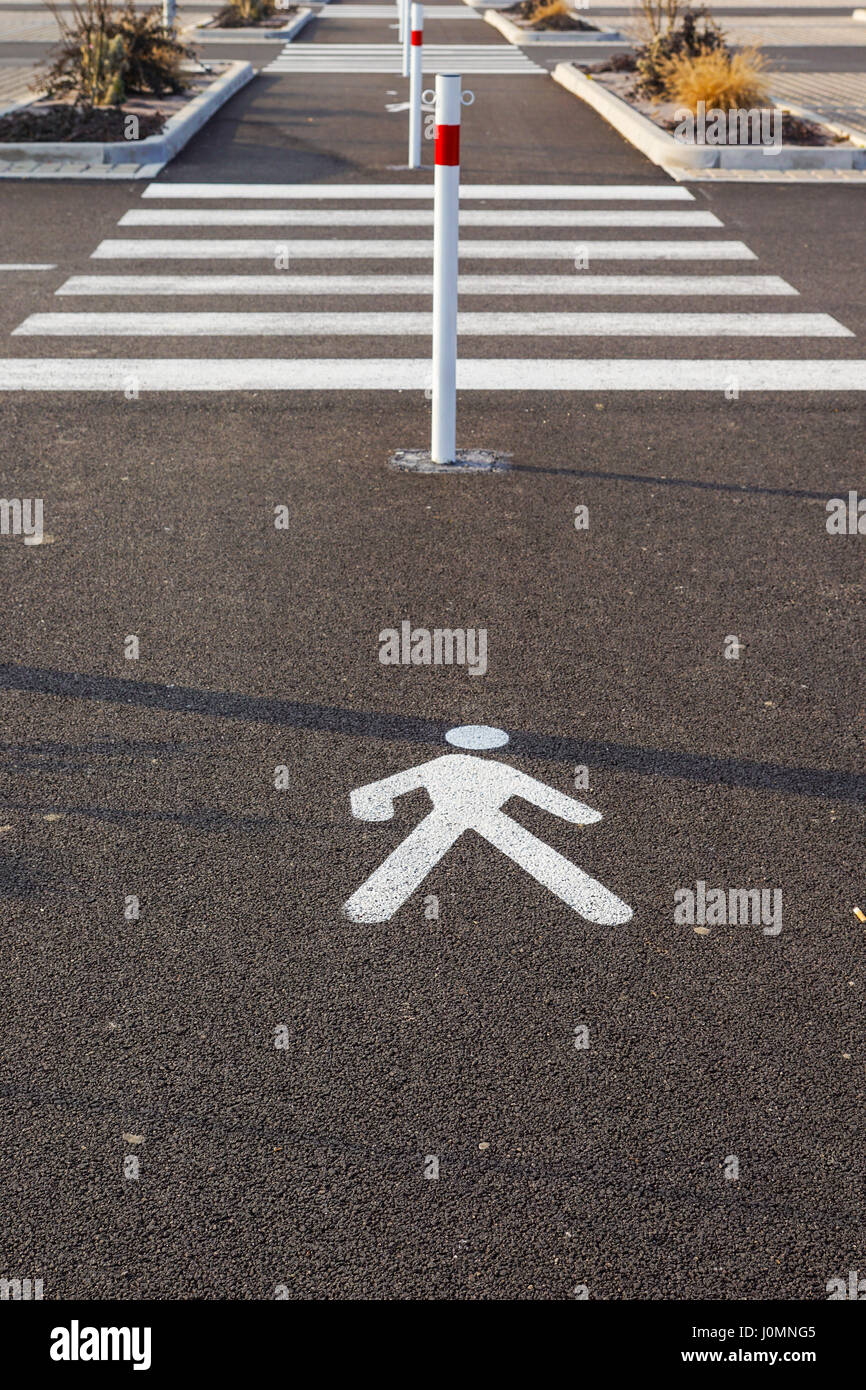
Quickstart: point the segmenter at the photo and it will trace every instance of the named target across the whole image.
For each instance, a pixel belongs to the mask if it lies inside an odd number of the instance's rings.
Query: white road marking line
[[[433,209],[233,209],[147,209],[130,210],[118,222],[119,227],[252,227],[359,226],[433,227]],[[597,210],[478,210],[462,209],[459,223],[463,227],[578,227],[703,228],[724,226],[718,217],[707,211],[601,209]]]
[[[207,295],[432,295],[432,275],[346,275],[298,276],[282,271],[264,275],[138,275],[72,276],[55,293],[59,296],[87,296],[120,295],[133,297]],[[711,296],[798,296],[799,292],[780,277],[753,275],[595,275],[578,271],[566,276],[526,275],[461,275],[458,288],[462,295],[510,295]]]
[[[433,259],[433,241],[418,239],[345,240],[341,239],[289,240],[279,244],[272,239],[115,239],[102,241],[91,254],[91,259],[132,260],[176,259],[185,260],[273,259],[283,247],[290,259],[341,260],[364,260]],[[755,260],[755,254],[740,241],[582,240],[580,246],[585,249],[589,261],[602,260]],[[460,259],[531,260],[574,260],[576,252],[576,242],[563,240],[525,241],[463,239],[460,245]]]
[[[57,268],[56,264],[38,263],[6,263],[0,265],[0,272],[37,271],[53,270]]]
[[[13,336],[124,337],[228,336],[348,336],[431,335],[431,312],[319,313],[240,312],[132,313],[38,313],[30,316],[14,330]],[[852,332],[825,313],[567,313],[459,313],[458,332],[465,336],[603,336],[624,337],[667,336],[757,337],[853,337]]]
[[[132,377],[140,391],[329,390],[423,391],[430,386],[430,359],[136,359],[0,358],[0,391],[124,391]],[[458,389],[495,391],[704,391],[721,394],[735,380],[741,396],[751,392],[866,391],[866,360],[842,359],[483,359],[461,358],[457,363]]]
[[[158,183],[152,182],[142,191],[145,199],[173,200],[232,199],[362,199],[433,199],[433,185],[395,184],[318,184]],[[461,201],[478,199],[544,201],[694,201],[694,195],[683,186],[672,184],[533,185],[513,184],[461,184]]]
[[[399,44],[388,45],[380,50],[364,45],[350,45],[352,51],[347,51],[339,44],[323,44],[316,47],[307,43],[299,48],[290,47],[263,69],[264,73],[290,73],[304,75],[342,73],[399,75],[402,71],[402,57]],[[455,74],[528,75],[547,75],[546,69],[536,64],[519,49],[507,49],[497,45],[468,46],[464,48],[440,47],[425,44],[424,65],[425,74],[444,70]]]
[[[396,53],[393,57],[369,61],[362,66],[356,63],[334,61],[317,65],[294,63],[274,63],[262,70],[266,74],[287,73],[297,75],[379,75],[391,77],[401,76],[401,57]],[[465,76],[505,75],[510,76],[531,76],[546,75],[545,70],[534,65],[521,66],[511,65],[501,60],[495,63],[476,60],[456,61],[450,60],[447,65],[450,72]]]
[[[395,5],[369,4],[340,4],[333,8],[325,7],[318,11],[316,18],[321,19],[332,17],[340,20],[351,19],[383,19],[394,20],[396,12]],[[456,19],[479,19],[473,10],[462,5],[430,4],[429,0],[425,7],[425,21],[439,18]]]

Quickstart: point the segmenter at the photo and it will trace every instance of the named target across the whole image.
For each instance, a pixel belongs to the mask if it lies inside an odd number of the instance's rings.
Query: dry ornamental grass
[[[769,101],[768,81],[765,72],[768,60],[754,47],[732,54],[718,48],[693,55],[676,55],[658,62],[658,71],[664,85],[664,97],[695,114],[701,101],[706,109],[725,110],[761,107]]]

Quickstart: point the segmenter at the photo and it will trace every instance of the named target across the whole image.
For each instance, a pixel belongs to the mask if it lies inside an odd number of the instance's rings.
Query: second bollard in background
[[[401,0],[402,22],[401,38],[402,46],[402,75],[408,78],[410,71],[410,29],[411,25],[410,14],[411,0]]]
[[[435,84],[434,266],[433,279],[433,354],[431,459],[433,463],[453,463],[456,455],[456,371],[457,349],[459,170],[460,151],[461,79],[459,75],[437,74]]]
[[[412,3],[411,8],[410,81],[409,114],[409,144],[408,165],[411,170],[421,168],[422,95],[423,75],[423,32],[424,16],[423,5]]]

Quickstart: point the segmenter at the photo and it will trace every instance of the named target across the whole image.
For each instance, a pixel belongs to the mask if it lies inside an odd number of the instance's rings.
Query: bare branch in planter
[[[679,0],[638,0],[637,8],[644,20],[649,30],[650,35],[654,37],[666,32],[674,27],[679,14]]]

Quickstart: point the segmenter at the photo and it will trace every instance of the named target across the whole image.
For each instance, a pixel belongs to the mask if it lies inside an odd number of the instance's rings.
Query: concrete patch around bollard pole
[[[428,450],[398,450],[389,460],[389,467],[396,471],[417,473],[426,475],[437,474],[506,472],[510,470],[511,456],[484,449],[455,450],[454,460],[447,462],[435,462]]]

